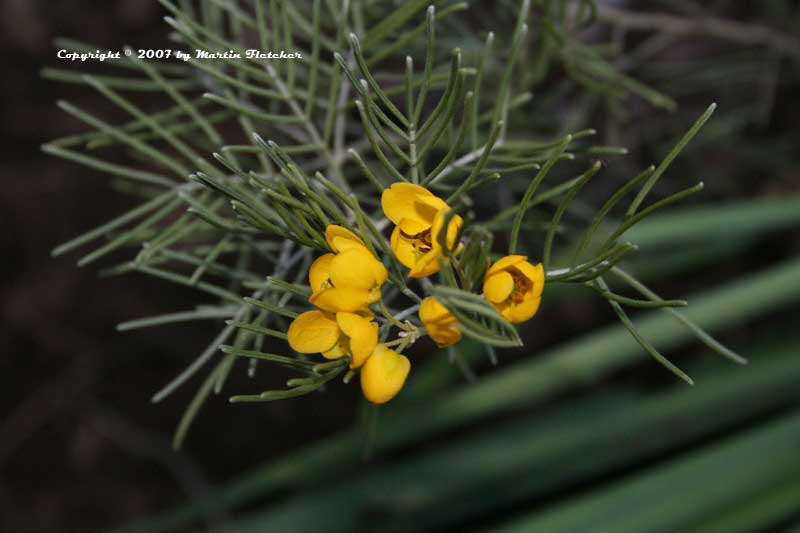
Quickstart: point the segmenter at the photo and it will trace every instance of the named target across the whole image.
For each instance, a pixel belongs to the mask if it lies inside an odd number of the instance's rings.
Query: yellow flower
[[[314,261],[309,271],[309,280],[312,291],[310,302],[321,309],[330,312],[353,312],[366,307],[380,298],[380,288],[389,275],[382,263],[375,258],[360,238],[345,228],[330,224],[326,229],[326,239],[334,253],[325,254]]]
[[[437,238],[444,225],[450,207],[442,200],[423,187],[413,184],[400,182],[392,184],[390,188],[384,190],[381,200],[384,214],[396,225],[391,235],[390,244],[397,258],[402,264],[411,269],[410,277],[415,278],[425,277],[439,271],[440,267],[438,259],[444,255]],[[447,231],[446,239],[448,247],[452,249],[463,221],[460,216],[456,215],[451,218]]]
[[[326,359],[337,359],[347,355],[351,357],[350,368],[357,368],[363,365],[373,352],[378,342],[378,324],[370,321],[372,317],[371,313],[359,314],[347,312],[330,313],[318,310],[301,313],[290,325],[287,332],[289,345],[298,353],[321,353]]]
[[[451,346],[459,341],[462,335],[460,330],[454,327],[458,322],[449,310],[433,297],[427,297],[421,303],[419,309],[419,316],[426,328],[429,335],[439,347]]]
[[[382,345],[378,345],[361,370],[360,380],[363,393],[367,400],[373,403],[380,404],[388,402],[402,389],[410,370],[410,361],[404,356]]]
[[[509,322],[518,323],[526,321],[535,315],[540,304],[544,281],[544,270],[540,262],[535,266],[528,262],[526,256],[512,255],[501,258],[491,266],[485,275],[483,285],[483,291],[485,296]]]

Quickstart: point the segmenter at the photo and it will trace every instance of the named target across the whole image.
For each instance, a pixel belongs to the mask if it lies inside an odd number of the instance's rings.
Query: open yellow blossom
[[[330,224],[326,229],[326,238],[330,247],[337,253],[328,253],[316,259],[309,270],[309,280],[312,290],[311,303],[327,312],[353,312],[366,307],[380,298],[380,288],[389,275],[382,263],[375,258],[360,238],[345,228]]]
[[[328,359],[337,359],[347,355],[351,357],[350,368],[361,367],[373,352],[378,342],[378,324],[371,321],[371,313],[358,314],[347,312],[330,313],[318,310],[301,313],[290,325],[287,332],[289,345],[298,353],[319,353]]]
[[[518,323],[526,321],[535,315],[540,305],[542,291],[544,286],[544,270],[540,262],[535,266],[528,262],[526,256],[512,255],[501,258],[492,265],[484,276],[483,291],[485,296],[509,322]]]
[[[459,341],[462,335],[460,330],[455,327],[458,322],[451,312],[434,297],[427,297],[421,303],[419,309],[419,317],[425,326],[429,335],[439,347],[451,346]]]
[[[411,269],[410,278],[421,278],[438,272],[440,268],[439,258],[444,256],[437,238],[443,227],[450,208],[447,203],[422,186],[402,182],[393,184],[383,192],[381,200],[384,214],[396,225],[391,235],[390,244],[397,258],[402,264]],[[447,228],[446,242],[449,248],[453,247],[463,221],[460,216],[456,215],[451,218]]]
[[[397,395],[404,385],[410,370],[410,362],[408,358],[382,345],[378,345],[361,369],[360,380],[363,393],[367,400],[376,404],[382,404],[387,402]]]

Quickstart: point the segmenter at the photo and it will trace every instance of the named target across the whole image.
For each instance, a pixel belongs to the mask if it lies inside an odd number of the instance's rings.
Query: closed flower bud
[[[462,335],[460,330],[456,326],[458,322],[451,312],[434,297],[427,297],[421,303],[419,309],[419,316],[426,328],[429,335],[439,347],[451,346],[459,341]]]
[[[363,393],[367,400],[376,404],[382,404],[388,402],[397,395],[404,385],[410,369],[410,361],[404,356],[379,344],[363,366],[360,375],[360,380]]]

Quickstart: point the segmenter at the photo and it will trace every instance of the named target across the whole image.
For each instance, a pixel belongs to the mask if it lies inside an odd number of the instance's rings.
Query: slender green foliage
[[[231,402],[269,401],[314,393],[341,374],[347,382],[357,373],[345,359],[323,364],[296,354],[284,354],[287,324],[307,309],[314,290],[305,278],[315,254],[333,251],[327,230],[332,223],[350,229],[388,269],[389,286],[373,306],[382,341],[402,351],[427,332],[415,315],[424,297],[433,295],[454,315],[462,335],[496,347],[521,346],[521,334],[480,292],[497,241],[512,255],[526,251],[531,262],[543,262],[548,286],[560,282],[585,285],[607,301],[641,347],[686,381],[690,379],[665,359],[633,324],[622,307],[662,309],[671,313],[685,301],[661,299],[620,268],[639,244],[619,241],[650,215],[699,190],[702,184],[642,207],[644,200],[672,162],[711,116],[713,104],[658,165],[627,181],[595,212],[578,195],[603,165],[594,157],[624,155],[625,148],[590,144],[596,130],[565,126],[534,137],[515,116],[536,103],[536,86],[552,61],[561,61],[573,84],[617,100],[632,93],[657,106],[671,107],[670,99],[615,68],[598,50],[580,43],[570,26],[583,27],[598,14],[594,1],[581,1],[572,23],[560,2],[535,3],[544,15],[529,32],[530,0],[521,0],[513,9],[513,30],[506,36],[496,31],[448,50],[468,3],[402,2],[395,8],[344,1],[177,2],[160,0],[177,47],[242,55],[212,60],[190,57],[184,62],[138,59],[134,51],[117,65],[127,71],[125,77],[46,68],[44,77],[90,87],[128,116],[117,125],[65,101],[58,105],[91,129],[45,144],[43,151],[120,179],[140,205],[53,250],[55,256],[95,243],[77,262],[84,266],[126,252],[128,260],[104,271],[110,275],[139,273],[194,290],[209,302],[191,309],[123,322],[120,331],[204,320],[219,324],[219,331],[198,357],[153,396],[160,402],[207,366],[211,367],[179,425],[174,442],[179,445],[211,392],[220,392],[240,359],[273,363],[294,374],[283,389],[231,396]],[[449,205],[441,232],[430,236],[439,251],[440,284],[409,278],[395,251],[397,234],[390,236],[380,196],[394,183],[420,184],[440,196]],[[678,313],[673,316],[715,350],[738,362],[740,358]],[[245,54],[255,43],[262,48],[300,52],[296,60],[269,60]],[[642,295],[641,300],[616,292],[604,284],[611,273]],[[163,99],[161,111],[149,112],[136,100],[139,92],[157,93]],[[504,209],[487,217],[481,201],[489,197],[506,198]],[[639,187],[621,220],[614,219],[613,208]],[[474,373],[457,349],[451,358],[470,378]],[[448,230],[458,215],[462,222],[452,243]],[[92,50],[88,44],[62,41],[70,50]],[[571,174],[569,161],[581,162],[582,174]],[[107,149],[123,147],[128,161]],[[404,59],[402,73],[392,66],[394,59]],[[575,232],[574,221],[588,224]],[[542,241],[541,258],[533,253]]]

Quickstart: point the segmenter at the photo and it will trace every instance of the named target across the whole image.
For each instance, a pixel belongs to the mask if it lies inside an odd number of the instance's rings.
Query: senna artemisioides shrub
[[[575,32],[592,22],[593,1],[573,2],[578,9],[562,9],[567,2],[522,0],[513,7],[514,31],[502,36],[482,28],[464,32],[466,2],[363,3],[355,0],[289,2],[278,0],[176,2],[161,0],[175,45],[183,52],[179,61],[141,59],[134,50],[112,65],[113,75],[46,69],[45,76],[90,87],[131,117],[116,125],[62,100],[58,106],[90,127],[87,132],[49,142],[44,152],[108,173],[119,190],[143,199],[137,207],[55,249],[55,256],[96,243],[78,262],[86,266],[121,250],[134,251],[123,263],[107,267],[107,274],[141,273],[198,289],[213,301],[204,306],[120,324],[121,330],[199,320],[225,321],[204,352],[153,397],[158,402],[203,370],[207,374],[175,435],[179,446],[193,418],[212,391],[220,392],[237,362],[247,359],[252,376],[259,362],[281,366],[293,373],[283,389],[230,396],[230,402],[260,402],[316,393],[335,380],[358,381],[366,399],[378,404],[390,401],[414,375],[410,347],[426,336],[454,353],[465,336],[483,343],[493,359],[495,347],[521,346],[518,324],[548,318],[537,314],[547,284],[576,283],[604,298],[645,351],[685,381],[692,382],[637,331],[625,308],[662,308],[684,323],[707,345],[739,363],[742,358],[723,347],[676,310],[687,302],[663,299],[621,268],[638,246],[624,240],[625,232],[652,213],[702,189],[702,183],[648,204],[648,195],[670,164],[714,112],[712,104],[662,161],[627,180],[596,209],[574,201],[589,181],[602,179],[605,162],[596,157],[622,155],[625,149],[590,144],[594,129],[551,132],[546,137],[515,117],[555,65],[563,66],[578,90],[603,92],[616,82],[615,97],[639,96],[656,106],[670,107],[667,98],[614,72],[604,58],[577,53]],[[147,113],[137,102],[140,92],[163,97],[163,111]],[[86,44],[63,40],[57,46],[79,52],[93,49]],[[539,35],[531,36],[527,22],[531,10],[537,11]],[[268,59],[266,51],[290,53],[293,59]],[[498,21],[511,15],[507,3],[499,3]],[[587,83],[590,72],[603,72],[602,83]],[[463,42],[461,48],[445,49],[438,42]],[[485,198],[505,199],[488,210]],[[619,294],[620,287],[633,289],[638,297]]]

